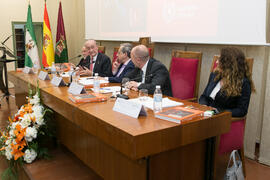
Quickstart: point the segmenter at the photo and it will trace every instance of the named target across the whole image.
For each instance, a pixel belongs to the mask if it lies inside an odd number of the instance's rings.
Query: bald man
[[[104,54],[98,52],[98,47],[95,40],[91,39],[91,40],[86,41],[82,49],[87,56],[81,59],[81,60],[78,65],[80,67],[79,72],[80,75],[85,75],[92,76],[96,73],[97,73],[102,77],[108,77],[112,76],[112,67],[110,58]]]
[[[172,96],[171,82],[170,80],[169,73],[166,67],[160,62],[154,59],[149,57],[149,52],[147,47],[143,45],[139,45],[135,47],[134,47],[131,52],[131,58],[136,68],[125,76],[129,78],[130,78],[129,87],[134,90],[144,89],[148,89],[149,94],[153,94],[157,85],[160,85],[162,90],[163,94],[168,96]]]

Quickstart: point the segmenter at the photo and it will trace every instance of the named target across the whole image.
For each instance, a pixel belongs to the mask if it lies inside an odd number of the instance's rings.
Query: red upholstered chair
[[[119,47],[115,47],[114,49],[112,63],[112,65],[113,67],[113,63],[117,60],[118,56],[118,53]]]
[[[98,46],[98,52],[105,54],[105,50],[106,50],[105,46]]]
[[[244,145],[243,147],[244,137],[245,125],[246,117],[240,117],[238,118],[232,118],[231,127],[231,128],[229,132],[221,135],[219,141],[218,153],[220,154],[229,153],[233,151],[234,150],[238,150],[239,153],[242,161],[243,171],[245,177],[246,175],[245,167],[244,150]],[[211,72],[215,71],[214,70],[217,66],[218,65],[217,61],[219,58],[219,56],[215,55],[213,59],[213,60],[211,68]],[[252,72],[253,64],[253,58],[246,58],[246,60],[249,66],[251,72]]]
[[[139,42],[132,42],[133,47],[141,44],[146,46],[148,48],[150,57],[153,58],[154,54],[154,43],[151,43],[151,37],[140,37]]]
[[[170,77],[172,86],[173,96],[180,99],[183,99],[195,101],[198,97],[198,93],[200,78],[200,77],[202,54],[201,52],[195,52],[187,51],[173,50],[172,53],[172,58],[170,68]]]
[[[218,64],[217,60],[219,59],[219,55],[214,55],[211,67],[211,72],[213,72],[215,68],[216,68]]]

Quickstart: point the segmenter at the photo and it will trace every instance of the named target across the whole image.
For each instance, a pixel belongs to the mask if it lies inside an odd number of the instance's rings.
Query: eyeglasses
[[[148,55],[144,56],[134,56],[135,58],[144,59],[150,56]]]

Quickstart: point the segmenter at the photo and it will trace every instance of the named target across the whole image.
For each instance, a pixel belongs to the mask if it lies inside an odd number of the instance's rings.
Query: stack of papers
[[[149,97],[145,97],[143,101],[138,98],[128,100],[131,101],[133,101],[141,104],[148,108],[152,109],[153,111],[153,98]],[[162,108],[171,107],[183,105],[183,103],[171,100],[168,98],[163,98],[162,101]]]
[[[120,91],[121,87],[119,86],[111,86],[107,87],[101,87],[100,89],[100,93],[104,94],[109,93],[114,93],[115,91],[115,93]],[[92,90],[94,89],[92,88],[91,88]]]
[[[89,85],[93,85],[94,79],[92,77],[89,77],[85,78],[80,78],[79,83],[85,86]],[[100,84],[102,84],[109,83],[107,80],[100,80]]]

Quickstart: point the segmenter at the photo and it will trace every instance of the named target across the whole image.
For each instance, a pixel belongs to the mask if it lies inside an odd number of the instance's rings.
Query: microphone
[[[4,45],[7,40],[10,40],[8,39],[14,35],[12,35],[8,36],[3,42],[0,42]]]
[[[71,60],[81,57],[82,55],[81,54],[76,56],[75,56],[69,59],[68,58],[68,62]],[[66,63],[59,63],[60,65],[60,67],[58,68],[62,69],[62,66]]]
[[[148,78],[153,77],[153,76],[152,72],[151,74],[145,76],[145,80]],[[134,81],[139,79],[143,77],[135,77],[137,78],[130,79],[130,81]]]
[[[12,35],[8,36],[3,42],[0,43],[5,47],[5,53],[9,56],[13,58],[18,58],[18,56],[14,55],[14,53],[9,47],[5,45],[5,42],[9,40],[11,36],[12,37],[14,35]]]
[[[78,58],[79,58],[83,55],[80,54],[80,55],[75,56],[69,59],[68,60],[68,61]]]

